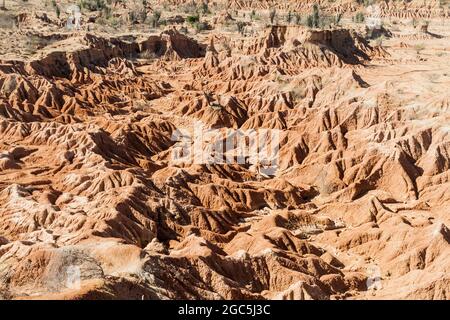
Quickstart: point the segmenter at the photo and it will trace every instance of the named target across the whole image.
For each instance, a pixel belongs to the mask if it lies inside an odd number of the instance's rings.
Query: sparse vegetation
[[[361,12],[357,12],[353,18],[353,21],[356,23],[363,23],[365,21],[365,17],[363,12],[359,11]]]
[[[86,0],[81,12],[71,4],[81,0],[6,0],[7,10],[0,10],[0,116],[2,120],[0,162],[0,209],[1,249],[9,259],[2,261],[0,299],[66,297],[81,299],[93,288],[109,298],[151,299],[157,294],[174,298],[306,296],[319,299],[412,298],[449,298],[437,273],[446,271],[444,245],[449,238],[441,208],[450,207],[445,176],[447,146],[450,142],[448,88],[450,79],[449,20],[441,25],[436,8],[420,10],[421,0],[406,11],[402,4],[412,0],[392,0],[381,10],[364,10],[367,0],[321,0],[285,3],[252,1],[172,0]],[[427,179],[417,182],[426,195],[414,194],[409,186],[401,183],[408,170]],[[372,224],[384,212],[383,206],[406,218]],[[441,264],[425,265],[422,260],[425,251]],[[36,221],[44,214],[59,216],[55,223]],[[38,253],[31,256],[16,254],[17,249]],[[253,263],[249,276],[241,276],[241,271]],[[407,249],[415,253],[412,260],[401,253]],[[425,30],[424,18],[431,21],[430,33]],[[152,274],[157,281],[140,275],[136,272]],[[411,18],[415,14],[417,29],[412,29]],[[10,244],[18,234],[23,243]],[[391,25],[400,29],[393,37]],[[209,255],[204,264],[198,256]],[[121,255],[127,259],[110,261]],[[182,13],[184,3],[190,11]],[[199,274],[204,281],[197,285]]]
[[[60,18],[61,12],[60,8],[57,4],[55,0],[52,0],[52,5],[55,11],[55,13],[58,19]]]
[[[51,41],[36,35],[29,35],[25,43],[25,53],[30,55],[34,54],[39,50],[45,47],[51,43]]]
[[[373,4],[374,2],[374,0],[356,0],[356,2],[360,5],[364,5],[362,6],[368,7],[368,6]]]
[[[162,14],[161,11],[155,10],[152,15],[151,20],[151,26],[154,28],[158,28],[160,23],[161,15]]]
[[[414,45],[414,49],[418,55],[425,49],[425,45],[422,43]]]
[[[286,20],[288,24],[290,24],[292,20],[292,15],[291,11],[289,11],[286,17]]]
[[[313,28],[314,26],[313,19],[312,15],[308,15],[306,19],[306,24],[309,28]]]
[[[144,7],[144,9],[140,11],[139,16],[141,23],[145,23],[147,19],[147,11],[145,9]]]
[[[274,23],[277,13],[275,9],[274,9],[270,11],[269,14],[270,23],[273,24],[274,24]]]
[[[186,3],[182,8],[183,12],[187,14],[189,14],[196,13],[197,9],[197,8],[194,2],[190,2],[192,3]]]
[[[384,37],[385,36],[380,35],[382,36],[377,37],[374,41],[375,46],[380,47],[383,45]]]
[[[210,14],[211,12],[210,10],[207,2],[203,2],[200,6],[200,10],[203,15]]]
[[[343,15],[342,13],[338,13],[334,18],[334,23],[335,25],[339,25],[341,21]]]
[[[400,30],[400,28],[398,23],[395,19],[392,23],[391,27],[390,25],[390,30],[395,32],[399,32]]]
[[[129,11],[128,15],[128,19],[131,24],[141,23],[145,23],[147,19],[148,15],[146,8],[146,1],[143,1],[142,3],[142,7],[134,10]],[[107,9],[110,9],[110,7],[107,7]]]
[[[82,8],[91,11],[101,11],[107,6],[104,0],[80,0],[79,3],[80,8]]]
[[[186,20],[191,26],[200,21],[200,18],[198,14],[194,15],[190,15],[186,17]]]
[[[111,8],[107,6],[106,6],[101,10],[101,13],[100,17],[96,19],[96,23],[103,26],[107,26],[111,27],[115,29],[119,28],[123,23],[122,19],[113,16]],[[128,18],[129,18],[131,23],[132,23],[136,22],[136,18],[133,14],[129,14]]]
[[[313,7],[312,20],[312,24],[313,22],[314,27],[319,27],[320,22],[320,18],[319,7],[317,4],[314,4]]]
[[[196,31],[199,32],[206,30],[210,29],[209,28],[209,25],[205,22],[195,22],[193,26]]]
[[[296,25],[300,25],[302,22],[302,18],[300,14],[296,13],[294,16],[294,22]]]
[[[312,12],[311,14],[307,16],[306,23],[306,25],[310,28],[318,28],[320,25],[320,17],[319,6],[316,4],[314,4],[313,7]]]
[[[240,34],[243,35],[244,33],[245,23],[241,21],[237,21],[236,24],[237,29]]]
[[[112,17],[112,12],[110,7],[106,6],[106,7],[102,9],[101,16],[105,18],[106,19],[111,19]]]
[[[250,14],[250,19],[251,21],[255,21],[260,20],[260,15],[258,13],[257,14],[255,10],[252,10]]]
[[[130,11],[128,14],[129,18],[129,22],[132,24],[134,24],[138,22],[138,17],[136,11]]]
[[[146,50],[144,51],[139,54],[139,58],[147,60],[153,60],[157,58],[157,55],[153,52],[149,50]]]
[[[220,104],[216,103],[210,103],[209,105],[213,110],[218,111],[222,110],[223,107]]]
[[[5,12],[0,12],[0,28],[5,29],[12,29],[15,25],[16,22],[15,21],[14,16]]]

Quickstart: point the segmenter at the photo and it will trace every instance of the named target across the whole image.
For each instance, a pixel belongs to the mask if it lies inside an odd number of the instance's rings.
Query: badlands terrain
[[[450,1],[263,0],[167,1],[5,1],[0,1],[0,231],[0,299],[450,299]],[[177,161],[183,138],[180,133],[202,127],[221,133],[275,132],[279,135],[275,167],[259,161]],[[215,135],[215,143],[225,135]],[[78,27],[74,17],[81,17]]]

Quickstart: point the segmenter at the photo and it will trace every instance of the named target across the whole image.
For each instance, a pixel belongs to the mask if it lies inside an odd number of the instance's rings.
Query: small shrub
[[[101,16],[106,19],[111,19],[112,17],[112,12],[110,7],[106,7],[102,9]]]
[[[274,9],[269,12],[269,16],[271,24],[273,24],[275,19],[276,15],[277,14],[275,9]]]
[[[239,20],[236,24],[237,29],[240,34],[242,35],[244,34],[244,30],[245,26],[244,22],[240,21]]]
[[[374,41],[375,45],[375,46],[380,47],[383,45],[384,37],[382,36],[377,37]]]
[[[414,49],[418,55],[419,54],[425,49],[425,46],[422,42],[421,44],[416,44],[414,47]]]
[[[157,58],[158,56],[153,52],[149,50],[144,50],[146,51],[141,52],[139,56],[142,59],[149,60],[153,60]]]
[[[311,14],[307,16],[306,23],[306,25],[310,28],[318,28],[321,24],[321,19],[318,5],[314,3],[313,7],[312,12]]]
[[[58,19],[60,18],[61,12],[60,8],[59,7],[56,2],[56,0],[52,0],[52,6],[55,11],[55,13]]]
[[[140,19],[141,23],[145,23],[145,22],[147,19],[147,10],[146,12],[145,8],[139,12],[138,17],[139,15],[139,21]]]
[[[196,12],[197,11],[197,7],[196,7],[195,3],[191,2],[193,3],[186,3],[182,8],[183,12],[187,14],[191,14]]]
[[[337,14],[334,18],[334,23],[335,25],[339,25],[341,21],[343,15],[344,14],[341,13]]]
[[[217,103],[212,103],[208,105],[214,110],[217,111],[222,110],[223,107],[219,104]]]
[[[313,28],[314,26],[313,19],[312,15],[308,15],[306,19],[306,24],[309,28]]]
[[[103,9],[102,14],[96,21],[99,25],[107,26],[111,27],[115,29],[119,28],[122,24],[123,22],[120,18],[114,17],[111,14],[110,10],[104,10]]]
[[[363,23],[365,21],[365,17],[363,12],[359,12],[354,16],[353,21],[356,23]]]
[[[106,4],[104,0],[80,0],[79,3],[79,5],[80,7],[89,11],[102,11],[106,6]]]
[[[138,16],[136,12],[136,11],[133,10],[128,13],[129,22],[132,24],[134,24],[138,22]]]
[[[161,13],[160,11],[155,10],[152,15],[151,20],[151,24],[153,28],[157,28],[158,27],[160,23]]]
[[[34,54],[34,53],[50,44],[52,42],[44,38],[42,38],[36,35],[29,35],[25,43],[25,49],[28,54]]]
[[[186,20],[189,24],[194,25],[194,24],[199,22],[200,18],[198,14],[194,15],[187,16]]]
[[[109,27],[110,26],[115,29],[119,28],[122,24],[122,22],[119,18],[113,17],[108,20]]]
[[[11,14],[0,12],[0,28],[3,29],[13,29],[16,24],[16,22],[14,16]]]
[[[366,7],[368,7],[368,6],[373,4],[375,2],[372,0],[356,0],[357,3]]]
[[[201,14],[207,15],[205,14],[210,14],[211,12],[210,10],[207,2],[203,2],[200,6],[200,11],[203,13]]]
[[[291,11],[289,11],[286,17],[286,20],[288,24],[290,24],[292,20],[292,15]]]
[[[302,22],[302,18],[300,14],[296,13],[294,16],[294,22],[296,25],[300,25]]]
[[[194,27],[197,32],[201,32],[202,31],[207,30],[209,29],[209,25],[207,23],[203,22],[196,22],[195,24],[194,22]]]
[[[319,8],[317,4],[314,4],[313,6],[312,21],[315,28],[319,27],[320,23],[320,17]]]

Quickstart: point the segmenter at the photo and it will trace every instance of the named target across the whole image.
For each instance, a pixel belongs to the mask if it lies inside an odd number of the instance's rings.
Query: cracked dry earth
[[[201,42],[171,29],[137,42],[84,34],[61,40],[60,49],[69,41],[79,44],[75,49],[55,50],[33,60],[0,60],[0,297],[7,299],[37,298],[42,299],[360,299],[450,299],[449,213],[450,209],[450,66],[448,37],[432,38],[420,58],[408,44],[409,38],[394,38],[383,48],[370,45],[358,32],[349,29],[313,30],[295,26],[273,26],[258,37],[227,42],[217,35]],[[279,169],[274,176],[262,176],[243,164],[181,164],[172,162],[173,132],[200,120],[209,128],[280,129]],[[156,58],[148,61],[132,58],[142,51],[154,51]],[[77,286],[67,285],[72,270],[82,279]]]

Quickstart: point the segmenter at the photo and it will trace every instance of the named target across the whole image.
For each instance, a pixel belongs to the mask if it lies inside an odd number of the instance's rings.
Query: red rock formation
[[[231,43],[230,51],[219,50],[220,40],[213,40],[208,47],[172,30],[139,42],[126,42],[117,38],[105,39],[90,34],[80,38],[83,47],[70,51],[55,51],[31,62],[1,61],[0,68],[0,291],[3,298],[101,299],[105,298],[266,299],[317,299],[370,298],[372,270],[383,279],[383,289],[374,293],[378,297],[449,299],[449,239],[448,222],[450,153],[449,116],[449,98],[437,94],[427,106],[402,103],[387,91],[389,84],[377,85],[368,73],[372,59],[383,59],[389,54],[371,46],[360,35],[345,29],[320,30],[275,26],[259,39]],[[193,124],[200,119],[208,129],[280,129],[278,169],[274,175],[261,174],[259,164],[233,163],[177,163],[171,156],[178,143],[172,138],[177,129]],[[147,50],[157,56],[154,62],[142,62],[138,55]]]

